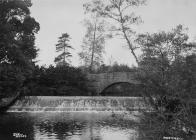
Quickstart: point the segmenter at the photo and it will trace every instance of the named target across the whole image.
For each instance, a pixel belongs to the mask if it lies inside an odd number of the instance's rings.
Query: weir
[[[92,96],[73,96],[66,97],[64,96],[26,96],[15,102],[15,104],[8,109],[8,112],[19,112],[50,111],[58,111],[62,112],[77,111],[125,111],[132,110],[130,111],[139,110],[144,110],[149,109],[149,107],[142,97],[120,97]]]

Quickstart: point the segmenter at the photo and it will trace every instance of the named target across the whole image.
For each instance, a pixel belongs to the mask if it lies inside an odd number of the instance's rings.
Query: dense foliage
[[[29,7],[31,6],[31,2],[26,0],[7,0],[0,2],[0,96],[2,97],[11,95],[22,89],[24,81],[31,76],[33,69],[34,64],[33,61],[37,54],[37,50],[34,43],[35,39],[35,34],[39,31],[40,27],[39,28],[39,23],[34,20],[30,15]]]
[[[48,68],[40,67],[39,69],[38,65],[34,72],[34,75],[32,79],[29,79],[28,83],[26,83],[27,86],[25,94],[28,95],[33,95],[52,96],[76,96],[81,95],[79,96],[86,95],[87,95],[87,90],[86,85],[87,81],[86,76],[82,73],[80,69],[73,67],[64,65],[62,66],[56,66],[58,67],[51,66]]]
[[[188,41],[188,36],[185,29],[180,25],[176,27],[176,28],[169,32],[163,32],[151,34],[143,34],[139,36],[137,41],[141,45],[142,53],[138,69],[138,79],[145,88],[144,93],[148,98],[154,107],[156,112],[153,116],[151,116],[145,120],[152,121],[151,123],[158,124],[153,128],[147,128],[152,130],[153,136],[157,136],[157,139],[161,139],[165,136],[183,137],[187,137],[192,135],[194,131],[196,125],[194,119],[193,112],[191,106],[192,101],[196,96],[196,88],[195,84],[196,80],[196,57],[195,52],[196,48],[196,44]]]

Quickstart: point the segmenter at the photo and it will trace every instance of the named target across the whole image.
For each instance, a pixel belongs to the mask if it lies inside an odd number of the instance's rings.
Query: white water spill
[[[142,97],[77,97],[63,97],[43,96],[31,96],[27,97],[24,97],[16,102],[8,111],[9,112],[33,112],[31,111],[40,112],[46,111],[49,112],[55,111],[56,112],[64,112],[81,111],[79,112],[86,111],[116,111],[139,110],[144,110],[148,108],[150,107],[144,102],[144,101]]]

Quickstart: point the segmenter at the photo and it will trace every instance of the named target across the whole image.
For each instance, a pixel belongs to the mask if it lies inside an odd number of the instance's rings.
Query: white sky
[[[39,60],[38,65],[47,65],[54,64],[54,59],[57,54],[55,52],[55,45],[62,33],[68,33],[72,39],[71,38],[70,44],[76,49],[73,51],[72,65],[77,66],[81,63],[77,54],[81,49],[82,39],[85,33],[85,29],[81,23],[84,18],[83,4],[88,0],[32,0],[33,5],[31,8],[31,14],[40,24],[41,29],[36,37],[36,46],[40,49],[38,59]],[[136,32],[140,33],[149,32],[155,32],[163,30],[169,30],[179,24],[181,24],[189,28],[189,34],[192,39],[196,39],[196,0],[148,0],[146,6],[143,6],[138,9],[136,14],[141,15],[144,23],[137,27]],[[123,47],[123,41],[117,40],[108,40],[105,48],[106,52],[104,55],[105,61],[103,61],[107,64],[111,64],[116,61],[121,64],[126,64],[130,66],[135,64],[134,60],[130,52],[127,48]]]

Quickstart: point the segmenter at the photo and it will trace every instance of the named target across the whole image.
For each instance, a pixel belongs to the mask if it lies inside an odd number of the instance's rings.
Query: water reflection
[[[101,113],[82,113],[77,112],[73,113],[8,113],[1,115],[0,120],[0,140],[14,140],[18,138],[13,137],[13,133],[20,133],[26,135],[27,137],[22,139],[35,140],[136,140],[138,136],[137,128],[135,121],[127,119],[123,114],[119,114],[114,116],[110,113],[103,112]]]

